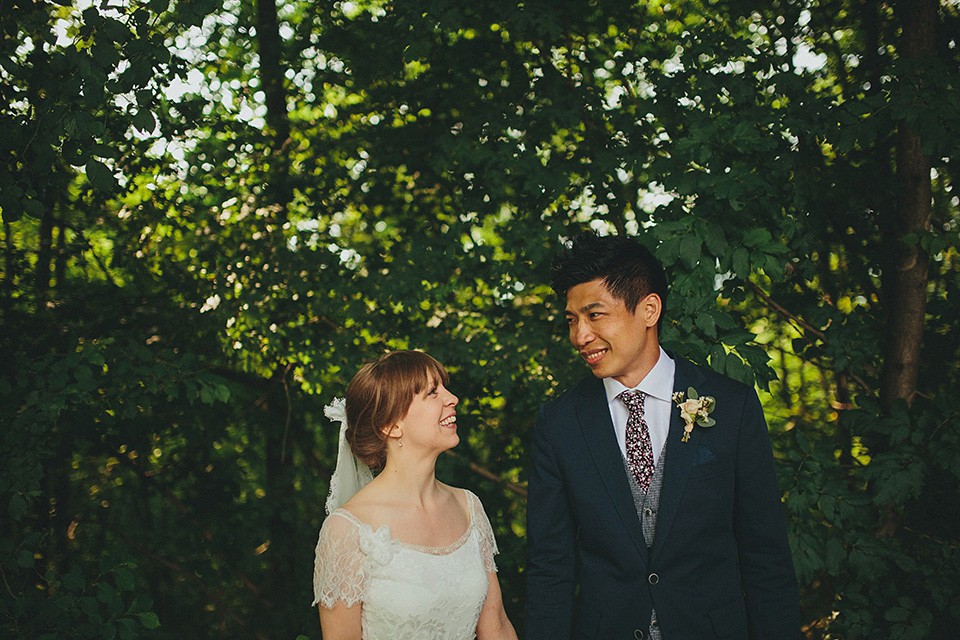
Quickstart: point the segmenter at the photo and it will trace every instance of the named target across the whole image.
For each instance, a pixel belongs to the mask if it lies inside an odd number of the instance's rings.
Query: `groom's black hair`
[[[574,286],[601,278],[610,292],[614,297],[623,301],[628,310],[634,312],[642,299],[651,293],[656,293],[662,301],[662,308],[666,307],[668,287],[663,267],[649,249],[630,237],[613,235],[601,236],[593,231],[576,236],[554,259],[552,267],[552,288],[558,296],[563,297]],[[658,326],[658,333],[664,316],[662,310]]]

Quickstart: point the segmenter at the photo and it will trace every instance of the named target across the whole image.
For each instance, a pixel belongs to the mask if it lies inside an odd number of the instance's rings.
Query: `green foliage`
[[[842,589],[843,599],[829,604],[837,613],[836,622],[829,627],[831,634],[846,638],[870,638],[894,628],[898,637],[950,637],[958,614],[953,576],[960,570],[960,559],[951,547],[952,525],[960,514],[950,492],[957,482],[956,452],[958,433],[948,427],[957,422],[959,406],[952,399],[937,406],[910,409],[899,405],[891,415],[878,420],[876,408],[844,412],[838,426],[857,443],[877,442],[877,447],[858,445],[854,456],[843,464],[834,439],[819,434],[814,440],[795,430],[793,446],[784,450],[792,473],[784,474],[785,504],[794,532],[794,553],[801,584]],[[812,590],[808,597],[814,602],[824,597]]]
[[[2,526],[4,631],[26,637],[286,637],[319,635],[316,612],[309,607],[311,560],[337,436],[321,410],[364,362],[387,348],[423,348],[449,366],[460,403],[462,444],[438,465],[441,479],[478,492],[497,531],[501,582],[510,617],[522,628],[526,444],[538,404],[586,373],[564,341],[561,309],[548,287],[550,259],[559,243],[585,227],[634,235],[654,250],[672,275],[661,342],[675,352],[761,388],[774,440],[810,638],[949,637],[957,623],[957,414],[960,225],[954,152],[960,145],[955,7],[941,6],[936,54],[909,61],[899,53],[899,19],[883,5],[728,2],[477,3],[281,2],[273,23],[252,3],[150,1],[121,6],[59,2],[14,3],[0,12],[0,211],[3,221],[0,407],[0,503],[11,517]],[[918,394],[910,407],[877,403],[890,317],[899,307],[888,283],[898,245],[890,240],[897,213],[896,132],[903,122],[916,132],[933,165],[931,226],[902,239],[931,257]]]
[[[4,609],[4,629],[11,637],[50,640],[62,638],[119,638],[124,640],[150,636],[146,633],[161,626],[148,598],[133,594],[138,587],[134,577],[136,566],[131,562],[115,563],[102,556],[96,574],[89,579],[76,567],[61,576],[51,569],[42,574],[35,565],[34,554],[21,547],[13,554],[15,559],[3,563],[4,575],[28,578],[21,584],[15,579],[10,587],[15,597]]]

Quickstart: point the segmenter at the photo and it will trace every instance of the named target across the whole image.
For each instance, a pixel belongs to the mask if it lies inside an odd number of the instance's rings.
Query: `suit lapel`
[[[684,423],[677,408],[672,406],[670,414],[670,422],[667,440],[667,449],[664,464],[664,474],[659,503],[659,510],[654,538],[653,557],[655,557],[667,538],[676,513],[685,484],[691,468],[702,430],[694,429],[689,440],[685,443],[681,440],[684,430]],[[696,388],[703,380],[703,375],[693,364],[683,359],[675,357],[676,365],[674,392],[681,391],[685,393],[689,386]]]
[[[589,453],[599,476],[621,520],[620,530],[627,532],[645,563],[648,555],[639,520],[627,479],[621,450],[617,443],[602,381],[592,376],[581,384],[582,401],[577,404],[576,411],[579,424]]]

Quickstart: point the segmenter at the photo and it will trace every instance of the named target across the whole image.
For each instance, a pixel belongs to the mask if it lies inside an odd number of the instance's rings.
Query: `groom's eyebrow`
[[[593,302],[586,305],[577,310],[581,313],[583,313],[599,308],[603,308],[604,304],[598,300],[597,302]],[[565,314],[571,315],[575,313],[569,309],[565,309]]]

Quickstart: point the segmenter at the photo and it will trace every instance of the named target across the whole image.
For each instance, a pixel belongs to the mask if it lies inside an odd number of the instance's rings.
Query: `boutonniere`
[[[688,387],[686,394],[686,400],[684,392],[675,392],[672,397],[680,410],[681,416],[685,422],[684,433],[681,439],[682,442],[687,442],[695,424],[705,428],[715,425],[715,420],[709,417],[715,405],[715,399],[711,396],[699,396],[694,388]]]

